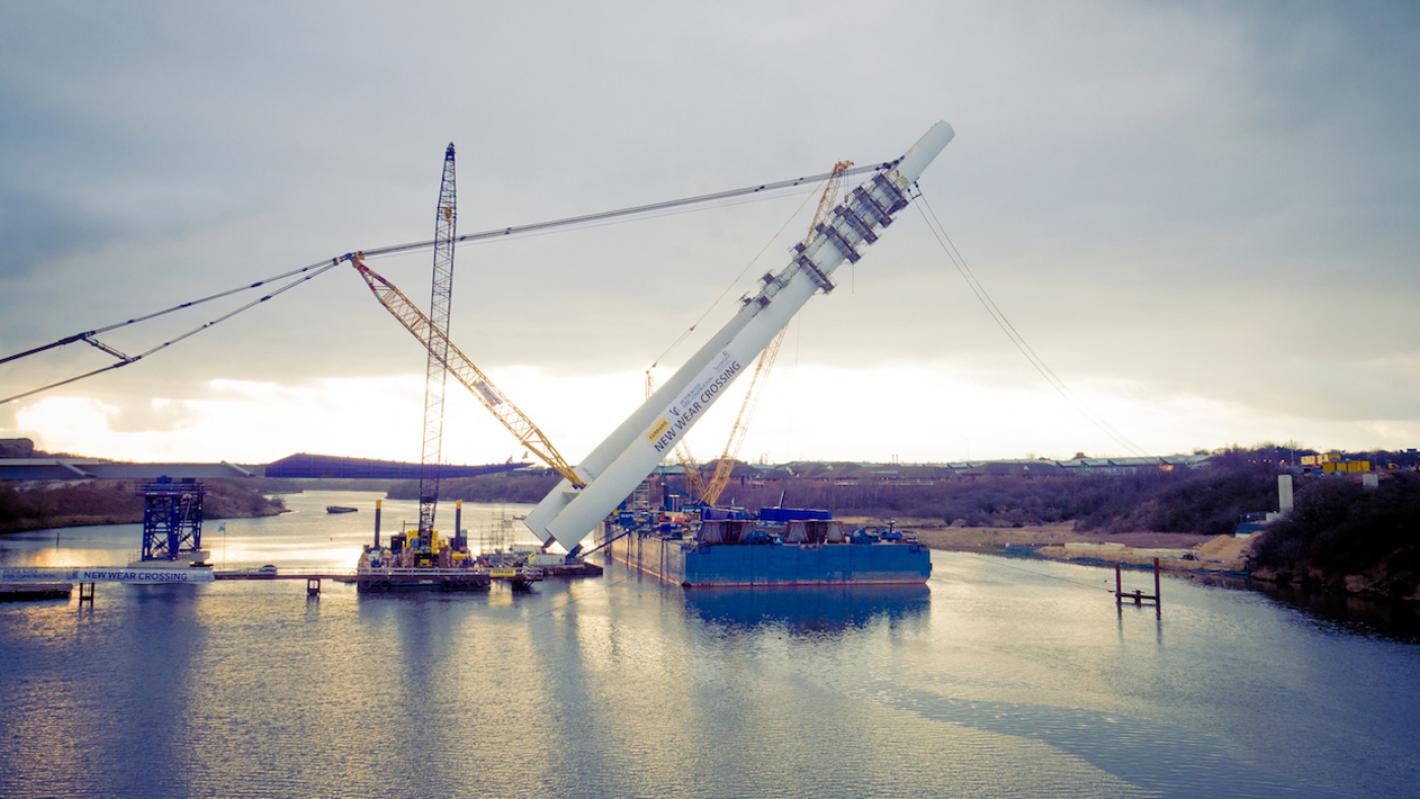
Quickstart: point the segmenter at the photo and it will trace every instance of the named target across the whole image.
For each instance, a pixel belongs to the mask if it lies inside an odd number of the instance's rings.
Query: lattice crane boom
[[[442,334],[430,338],[426,362],[425,400],[419,481],[420,510],[418,532],[418,549],[425,550],[431,548],[439,491],[444,413],[444,399],[447,381],[448,339],[447,334],[450,320],[457,218],[455,152],[454,143],[446,147],[438,204],[436,210],[429,325]]]
[[[429,352],[439,352],[441,365],[502,423],[527,450],[535,455],[574,486],[579,487],[585,483],[536,424],[498,389],[487,375],[440,330],[430,320],[401,290],[364,264],[362,253],[350,256],[351,262],[379,301]]]
[[[685,442],[681,440],[675,448],[675,455],[678,462],[683,468],[686,478],[687,488],[690,498],[697,499],[704,496],[707,488],[700,465],[688,448]]]

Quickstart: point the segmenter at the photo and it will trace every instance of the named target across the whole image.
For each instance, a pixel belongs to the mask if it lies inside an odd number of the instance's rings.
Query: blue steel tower
[[[143,486],[140,492],[144,499],[142,560],[176,560],[181,553],[197,552],[201,550],[201,535],[204,489],[202,484],[191,478],[176,482],[164,475],[155,482]]]

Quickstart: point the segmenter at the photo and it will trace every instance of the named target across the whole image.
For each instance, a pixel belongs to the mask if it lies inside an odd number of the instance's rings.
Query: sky
[[[1016,350],[957,274],[914,208],[796,317],[757,404],[741,458],[934,461],[1037,456],[1164,454],[1271,440],[1353,450],[1420,446],[1420,341],[1413,312],[1420,295],[1420,155],[1412,142],[1420,121],[1420,12],[1413,4],[825,2],[623,3],[411,3],[379,10],[348,4],[3,3],[0,56],[0,356],[352,250],[430,238],[444,146],[456,142],[461,233],[825,172],[838,159],[869,163],[897,157],[938,118],[958,133],[921,179],[921,189],[980,282],[1068,391],[1056,391]],[[450,335],[575,462],[641,402],[647,365],[663,380],[723,321],[760,273],[781,268],[808,223],[814,198],[801,194],[571,232],[459,248]],[[425,354],[344,267],[140,363],[0,407],[0,437],[29,436],[43,449],[126,459],[264,462],[298,451],[418,460]],[[520,446],[461,388],[450,385],[444,460],[471,463],[524,458]],[[78,343],[0,367],[0,393],[7,396],[111,361]],[[211,304],[103,338],[123,351],[139,351],[235,306]],[[425,305],[431,263],[427,251],[370,264]],[[741,399],[732,391],[689,437],[700,460],[718,455]]]

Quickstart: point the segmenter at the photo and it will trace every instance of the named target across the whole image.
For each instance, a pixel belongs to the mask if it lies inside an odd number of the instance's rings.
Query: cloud
[[[953,121],[959,136],[922,180],[926,195],[984,283],[1037,350],[1071,385],[1134,385],[1155,397],[1193,397],[1197,445],[1226,444],[1197,407],[1226,407],[1270,430],[1255,408],[1350,441],[1358,424],[1403,435],[1417,415],[1403,399],[1420,391],[1412,339],[1420,159],[1412,143],[1420,106],[1405,102],[1417,57],[1414,6],[1398,3],[1343,10],[1267,3],[1232,6],[885,2],[864,16],[860,5],[730,3],[691,9],[624,4],[467,7],[455,4],[357,12],[333,6],[207,8],[177,3],[116,11],[52,3],[12,8],[0,37],[0,96],[7,108],[0,186],[1,353],[366,246],[428,238],[443,144],[458,143],[461,229],[469,232],[820,171],[843,156],[868,161],[896,155],[939,115]],[[587,385],[640,371],[690,325],[768,242],[769,249],[742,282],[786,263],[785,248],[807,222],[798,197],[459,250],[452,336],[492,372],[527,367]],[[295,386],[413,374],[424,354],[344,268],[141,364],[84,384],[82,396],[122,409],[115,426],[159,430],[165,411],[187,426],[188,402],[208,402],[214,381]],[[815,299],[797,322],[796,360],[869,377],[885,367],[927,369],[948,360],[985,382],[953,390],[995,392],[989,374],[1036,392],[1031,372],[956,277],[911,209],[828,297]],[[0,373],[5,386],[38,384],[97,355],[58,352]],[[374,264],[422,304],[429,290],[427,253]],[[221,312],[206,306],[165,327],[114,334],[115,346],[138,350]],[[276,417],[308,413],[302,396],[277,393],[266,401]],[[1141,440],[1184,423],[1140,417]],[[703,337],[729,313],[720,306],[696,330]],[[531,404],[561,405],[534,380]],[[685,358],[697,337],[666,358]]]

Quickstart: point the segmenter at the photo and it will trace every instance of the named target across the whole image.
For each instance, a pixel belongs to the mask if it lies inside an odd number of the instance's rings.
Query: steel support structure
[[[143,486],[140,493],[144,500],[142,560],[176,560],[181,553],[201,551],[204,488],[201,483],[189,478],[177,483],[166,477],[161,477],[155,482]]]

